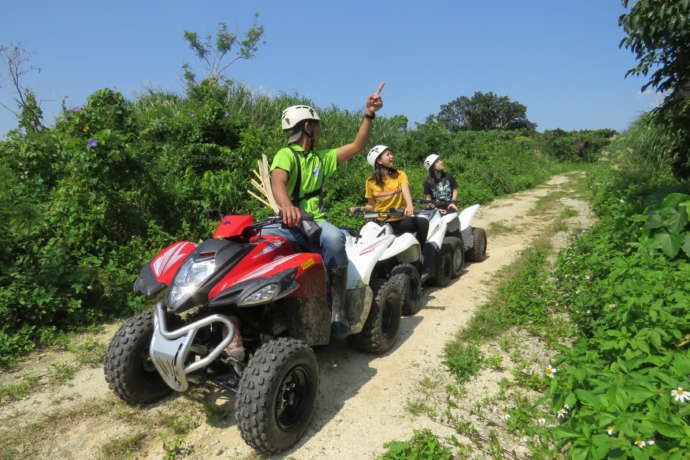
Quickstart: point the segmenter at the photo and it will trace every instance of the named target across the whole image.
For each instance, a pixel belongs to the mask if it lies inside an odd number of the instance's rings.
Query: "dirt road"
[[[488,258],[481,262],[468,265],[464,274],[447,288],[426,288],[424,307],[417,315],[402,319],[400,341],[392,351],[381,357],[374,357],[353,351],[344,343],[333,344],[317,353],[321,371],[321,383],[315,418],[303,440],[293,450],[274,458],[306,459],[372,459],[384,452],[383,444],[389,441],[409,439],[413,430],[428,427],[439,433],[445,430],[424,416],[413,416],[405,407],[419,393],[419,383],[424,377],[443,378],[442,354],[444,346],[486,300],[496,273],[508,264],[568,206],[586,214],[582,201],[573,199],[570,184],[573,176],[559,175],[540,187],[501,199],[481,208],[473,223],[488,230]],[[67,383],[49,383],[47,375],[56,375],[79,357],[70,352],[45,352],[32,357],[14,372],[3,376],[0,385],[27,381],[26,374],[42,375],[34,391],[20,400],[5,398],[1,406],[0,450],[12,444],[12,453],[0,454],[0,458],[152,458],[216,458],[258,459],[241,438],[231,414],[233,403],[223,395],[196,394],[172,397],[153,407],[140,409],[126,407],[108,390],[100,367],[81,367]],[[473,385],[466,396],[468,404],[495,384],[494,377]],[[539,204],[551,195],[561,202],[549,212],[539,212]],[[111,325],[94,339],[106,344],[118,325]],[[575,218],[572,225],[586,225]]]

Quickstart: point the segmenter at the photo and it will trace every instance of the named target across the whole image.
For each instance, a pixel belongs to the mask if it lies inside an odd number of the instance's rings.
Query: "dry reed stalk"
[[[276,213],[278,213],[280,209],[273,196],[270,181],[270,177],[267,158],[266,155],[262,155],[261,160],[257,160],[258,170],[254,170],[252,171],[259,181],[259,182],[251,178],[251,184],[260,192],[263,197],[257,195],[250,190],[247,192],[263,204],[271,208]]]

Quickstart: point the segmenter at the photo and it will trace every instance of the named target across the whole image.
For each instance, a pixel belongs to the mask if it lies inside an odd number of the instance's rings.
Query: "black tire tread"
[[[455,265],[453,261],[451,256],[450,272],[453,278],[459,277],[465,264],[464,258],[465,256],[464,252],[463,243],[461,237],[453,236],[447,236],[443,242],[444,250],[448,249],[452,255],[459,254],[463,259],[459,272],[455,272],[454,267]],[[460,248],[460,252],[456,252],[456,248]]]
[[[318,364],[313,349],[305,343],[299,340],[291,338],[278,338],[262,345],[253,356],[244,371],[240,381],[238,395],[236,401],[236,411],[239,430],[244,441],[253,448],[265,455],[272,455],[286,450],[300,439],[306,430],[313,415],[319,377],[318,372]],[[271,439],[270,428],[268,421],[272,420],[272,414],[274,401],[269,397],[274,390],[276,375],[292,361],[296,359],[300,359],[300,355],[312,364],[315,371],[314,375],[316,388],[310,414],[306,418],[303,428],[286,439]]]
[[[382,354],[391,349],[397,340],[399,331],[400,317],[402,313],[402,305],[407,284],[407,275],[403,273],[397,273],[386,279],[379,279],[374,282],[374,299],[372,303],[371,310],[361,332],[348,337],[348,342],[355,348],[366,353],[377,354]],[[397,290],[400,296],[400,302],[392,307],[397,311],[393,311],[393,317],[396,322],[394,326],[394,337],[389,340],[385,337],[382,328],[383,313],[381,309],[388,294],[393,289]]]
[[[422,308],[422,284],[419,272],[415,266],[411,264],[398,264],[391,271],[392,276],[398,273],[405,273],[408,277],[407,284],[408,284],[404,291],[405,293],[402,309],[402,315],[407,316],[416,314]],[[416,283],[416,291],[414,287]]]
[[[440,265],[436,274],[430,278],[429,283],[438,287],[445,287],[452,283],[452,264],[450,248],[446,245],[445,238],[440,252],[439,263]]]
[[[104,368],[105,377],[110,389],[118,395],[122,400],[131,405],[135,405],[152,403],[162,399],[173,391],[158,374],[151,373],[150,378],[145,380],[137,378],[137,368],[141,365],[140,360],[142,348],[148,350],[153,330],[153,312],[145,311],[127,319],[113,337],[106,352]]]
[[[486,233],[484,229],[475,226],[472,230],[474,243],[472,248],[468,252],[468,259],[473,262],[480,262],[485,259],[487,244]],[[484,240],[483,251],[479,250],[479,246],[476,242],[480,240]]]

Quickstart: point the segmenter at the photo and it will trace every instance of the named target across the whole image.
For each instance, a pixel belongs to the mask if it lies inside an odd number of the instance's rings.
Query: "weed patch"
[[[69,364],[63,363],[51,363],[52,370],[49,376],[49,380],[54,383],[64,383],[70,380],[74,377],[75,373],[75,366]]]
[[[103,366],[106,349],[106,344],[99,342],[92,338],[88,338],[83,342],[76,345],[67,345],[66,349],[76,355],[78,361],[81,365],[85,365],[93,367]]]
[[[515,230],[513,227],[509,226],[502,222],[491,222],[487,229],[488,235],[495,236],[503,234],[509,234]]]
[[[23,398],[34,391],[39,385],[40,376],[34,375],[22,375],[22,381],[16,384],[0,386],[0,403],[7,400],[14,400]]]
[[[449,344],[445,347],[446,360],[441,363],[448,367],[451,372],[456,378],[459,383],[467,382],[472,377],[478,373],[481,367],[483,357],[477,345],[473,344],[465,345],[456,341]]]
[[[431,430],[426,429],[421,431],[415,430],[412,439],[408,441],[395,441],[384,444],[388,451],[382,456],[378,457],[379,460],[420,460],[424,459],[445,460],[451,460],[453,457],[452,451],[443,445]]]
[[[124,458],[130,458],[136,455],[141,450],[146,434],[142,433],[137,433],[137,434],[114,439],[108,442],[101,447],[101,455],[104,460],[112,460]]]

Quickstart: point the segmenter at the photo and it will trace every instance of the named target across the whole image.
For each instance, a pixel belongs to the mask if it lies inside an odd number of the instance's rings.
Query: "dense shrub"
[[[117,92],[105,88],[94,93],[83,106],[66,109],[53,128],[34,131],[14,130],[0,145],[0,243],[0,365],[39,343],[49,342],[56,334],[144,308],[143,301],[131,293],[131,285],[142,263],[162,247],[178,239],[197,240],[208,236],[215,223],[203,217],[202,210],[215,207],[225,212],[266,216],[269,211],[247,195],[256,161],[264,153],[270,157],[286,142],[278,122],[283,107],[298,103],[314,104],[307,99],[285,95],[274,97],[253,94],[245,88],[207,80],[197,85],[190,85],[185,95],[151,91],[130,102]],[[492,131],[451,134],[432,122],[408,131],[406,117],[377,117],[370,141],[390,145],[396,153],[396,165],[409,173],[415,196],[419,198],[426,173],[420,162],[430,152],[441,152],[460,185],[460,199],[466,204],[481,202],[537,184],[563,166],[538,153],[540,140],[513,132]],[[326,198],[334,223],[356,227],[362,222],[346,212],[347,207],[363,202],[364,178],[372,172],[362,157],[339,166],[341,171],[328,185]],[[337,146],[353,141],[362,115],[332,107],[319,110],[324,125],[321,146]]]
[[[540,136],[543,144],[544,151],[550,155],[561,160],[580,161],[593,161],[598,158],[597,154],[609,143],[611,137],[615,135],[616,131],[608,129],[594,130],[584,130],[568,132],[560,129],[545,130]]]

